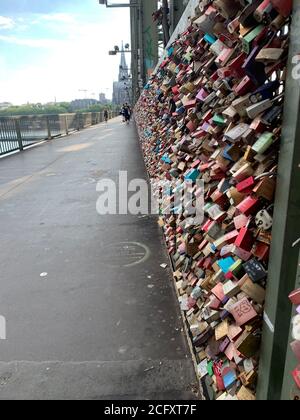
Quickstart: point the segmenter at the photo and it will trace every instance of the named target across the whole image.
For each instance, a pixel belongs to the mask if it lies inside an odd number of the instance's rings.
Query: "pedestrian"
[[[131,116],[131,110],[129,105],[127,104],[125,104],[124,109],[124,113],[125,121],[127,124],[127,126],[130,122]]]
[[[122,117],[123,123],[126,121],[125,116],[125,104],[123,104],[121,110],[121,114],[123,118]]]
[[[108,111],[106,108],[104,111],[104,119],[107,124],[108,121]]]

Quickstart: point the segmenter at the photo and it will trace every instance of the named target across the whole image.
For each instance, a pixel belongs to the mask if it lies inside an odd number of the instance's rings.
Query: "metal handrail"
[[[45,140],[50,140],[59,136],[68,135],[72,132],[80,130],[100,123],[104,121],[104,112],[84,112],[80,113],[48,114],[9,116],[0,117],[0,156],[6,155],[13,152],[21,151],[28,147]],[[119,113],[115,111],[109,111],[109,119],[116,117]]]

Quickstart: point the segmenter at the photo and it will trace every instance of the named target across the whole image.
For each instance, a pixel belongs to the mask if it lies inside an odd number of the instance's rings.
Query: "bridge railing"
[[[21,151],[28,147],[45,140],[49,140],[63,135],[67,135],[71,133],[100,123],[104,121],[104,112],[89,112],[85,113],[80,113],[41,115],[33,115],[6,117],[0,117],[0,156],[17,151]],[[109,119],[116,117],[119,113],[114,111],[109,111]]]

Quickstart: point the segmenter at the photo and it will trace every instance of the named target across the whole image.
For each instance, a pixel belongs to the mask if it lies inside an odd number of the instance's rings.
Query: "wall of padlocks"
[[[148,172],[153,181],[168,180],[172,183],[161,202],[160,224],[164,230],[168,251],[174,264],[174,276],[181,308],[185,315],[192,339],[200,377],[211,387],[218,400],[255,400],[264,307],[267,283],[273,209],[280,142],[292,1],[286,0],[243,1],[233,0],[200,1],[187,30],[168,48],[166,57],[147,85],[136,107],[136,119]],[[187,182],[191,198],[189,205],[194,208],[199,196],[204,193],[204,219],[199,224],[191,223],[187,209],[174,202],[175,193]],[[166,194],[169,201],[170,212],[164,212]]]

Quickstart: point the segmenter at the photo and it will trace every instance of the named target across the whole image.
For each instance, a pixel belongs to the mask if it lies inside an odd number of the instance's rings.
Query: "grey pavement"
[[[182,328],[178,306],[169,271],[161,268],[160,264],[169,263],[155,216],[110,215],[101,217],[96,211],[96,203],[100,193],[96,191],[97,182],[104,178],[117,179],[120,170],[127,170],[130,178],[147,178],[134,126],[126,127],[119,118],[72,135],[45,143],[24,152],[0,159],[0,314],[7,319],[7,339],[0,341],[0,399],[195,399],[192,387],[196,380],[192,362]]]

